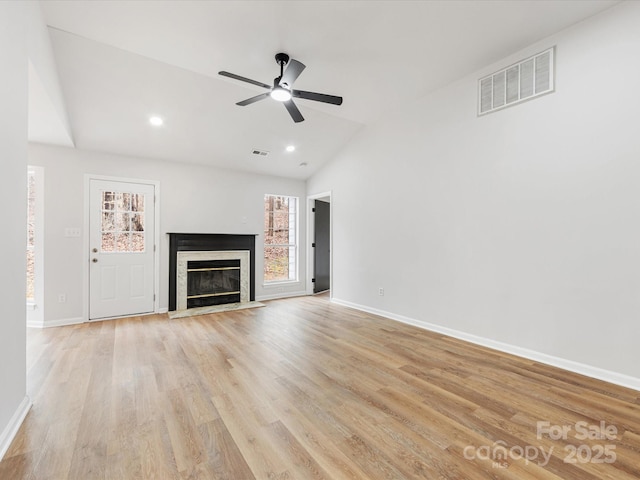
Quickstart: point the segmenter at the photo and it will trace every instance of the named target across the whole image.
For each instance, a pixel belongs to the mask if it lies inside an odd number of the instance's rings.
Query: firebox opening
[[[241,267],[240,259],[225,259],[223,260],[200,260],[187,262],[187,308],[192,308],[241,302],[241,281],[240,277]]]

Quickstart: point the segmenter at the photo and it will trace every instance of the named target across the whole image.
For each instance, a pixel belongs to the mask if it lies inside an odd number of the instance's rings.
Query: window
[[[264,222],[264,283],[291,281],[297,281],[297,274],[298,240],[297,235],[298,213],[297,206],[299,200],[295,197],[272,195],[265,195],[264,204],[265,215]]]
[[[43,247],[44,193],[44,167],[27,166],[27,209],[26,268],[26,302],[27,326],[42,327],[44,315],[43,303],[44,293],[43,277],[44,251]]]
[[[27,302],[31,303],[35,302],[35,237],[36,183],[35,171],[29,168],[27,178],[28,182],[27,187],[27,244],[26,248],[27,264],[26,279],[27,283],[26,288],[26,298]]]

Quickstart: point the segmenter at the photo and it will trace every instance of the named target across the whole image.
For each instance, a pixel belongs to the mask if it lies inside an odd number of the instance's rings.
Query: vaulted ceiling
[[[305,179],[336,154],[363,127],[448,83],[500,59],[528,45],[614,5],[616,0],[402,1],[47,1],[41,3],[50,34],[74,142],[78,148],[133,156],[202,164]],[[295,100],[306,120],[296,125],[281,104],[269,99],[241,108],[234,103],[265,91],[258,87],[217,75],[221,69],[270,84],[280,71],[273,56],[282,51],[307,65],[294,88],[344,96],[342,107],[303,100]],[[47,122],[33,114],[30,127],[31,140],[47,142],[39,126]],[[149,126],[149,115],[163,116],[165,123],[160,129]],[[251,154],[254,148],[271,152],[265,157]],[[295,152],[285,152],[286,145],[295,145]],[[36,94],[31,102],[47,101]]]

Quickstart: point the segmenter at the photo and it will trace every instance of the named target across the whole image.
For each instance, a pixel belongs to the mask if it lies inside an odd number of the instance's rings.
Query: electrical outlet
[[[384,288],[382,287],[380,287],[378,291],[379,296],[384,296]]]
[[[58,302],[61,303],[66,303],[66,294],[59,294],[58,297]]]

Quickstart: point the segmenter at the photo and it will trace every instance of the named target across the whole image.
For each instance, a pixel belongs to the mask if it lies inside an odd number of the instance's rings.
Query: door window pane
[[[120,233],[116,234],[116,250],[119,252],[131,252],[130,245],[130,235],[128,231],[124,233]]]
[[[143,212],[144,210],[144,195],[136,194],[134,194],[131,199],[131,211],[134,212]]]
[[[102,231],[105,232],[111,232],[115,231],[115,222],[114,213],[112,212],[107,211],[103,211],[102,216]]]
[[[114,252],[115,250],[115,234],[113,233],[107,233],[103,232],[102,234],[101,251],[104,252]]]
[[[144,216],[141,214],[137,213],[132,215],[131,220],[131,230],[135,232],[144,232]]]
[[[144,234],[138,233],[132,233],[131,238],[131,251],[133,252],[137,252],[141,253],[144,252]]]
[[[129,212],[117,211],[116,216],[116,227],[117,231],[122,232],[126,232],[130,231],[130,216]]]

